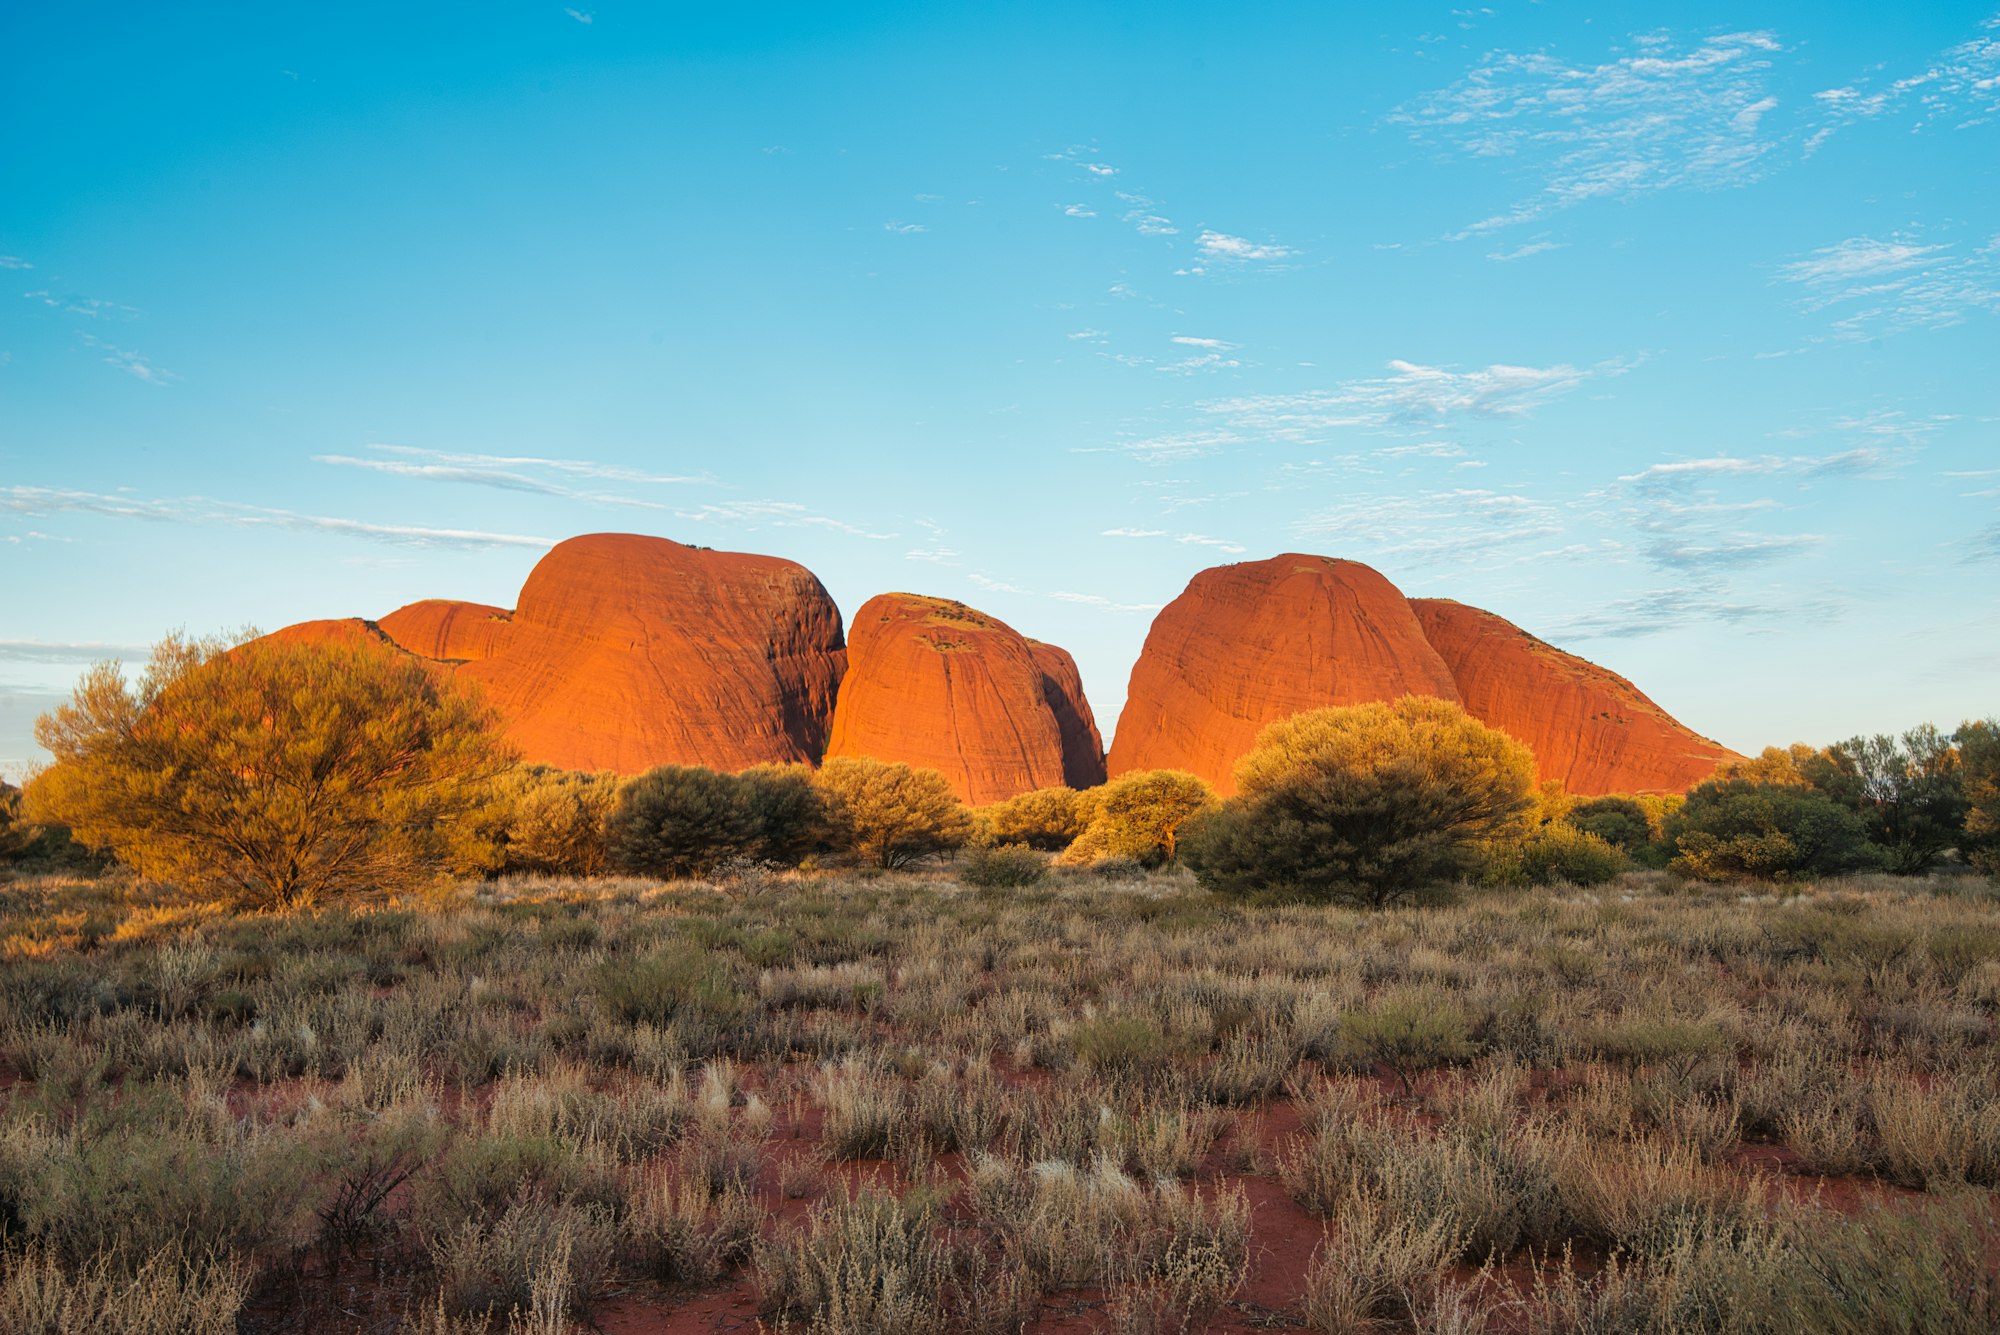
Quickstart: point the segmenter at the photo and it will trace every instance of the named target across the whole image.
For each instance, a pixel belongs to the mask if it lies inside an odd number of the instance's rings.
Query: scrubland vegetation
[[[691,1330],[752,1323],[829,1335],[1096,1329],[1141,1335],[1281,1325],[1331,1332],[1958,1332],[2000,1328],[2000,893],[1994,886],[2000,735],[1991,724],[1762,754],[1679,797],[1577,798],[1535,782],[1528,752],[1449,705],[1417,699],[1299,716],[1267,731],[1225,803],[1190,775],[1153,771],[966,811],[937,773],[859,759],[731,774],[669,766],[629,780],[514,767],[488,715],[426,673],[390,674],[368,651],[170,644],[136,688],[97,672],[43,730],[58,763],[20,794],[0,791],[0,1192],[0,1332]]]
[[[1382,912],[1312,906],[1245,907],[1198,889],[1185,872],[1065,872],[1004,891],[969,888],[948,872],[790,874],[675,882],[506,878],[412,901],[252,917],[109,879],[21,877],[0,891],[0,1219],[7,1240],[0,1329],[173,1331],[645,1329],[644,1313],[736,1314],[823,1332],[1005,1330],[1067,1318],[1119,1332],[1298,1323],[1317,1330],[1752,1331],[1990,1330],[2000,1318],[1993,1209],[2000,1180],[2000,905],[1984,880],[1863,877],[1753,895],[1634,872],[1596,891],[1462,888],[1443,902]]]

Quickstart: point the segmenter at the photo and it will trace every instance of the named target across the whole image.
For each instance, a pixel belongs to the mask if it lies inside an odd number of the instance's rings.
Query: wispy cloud
[[[883,223],[884,230],[894,234],[914,234],[927,232],[929,228],[925,225],[891,220]]]
[[[1120,441],[1106,447],[1079,450],[1078,452],[1120,452],[1149,464],[1158,465],[1210,455],[1243,442],[1244,437],[1229,429],[1209,429],[1156,435]]]
[[[1454,418],[1509,418],[1522,416],[1582,385],[1595,375],[1617,374],[1624,368],[1611,365],[1587,369],[1564,364],[1541,368],[1496,364],[1477,370],[1462,371],[1394,360],[1388,376],[1344,381],[1336,389],[1285,395],[1261,395],[1215,401],[1199,405],[1204,411],[1225,418],[1236,430],[1255,431],[1294,441],[1308,441],[1343,427],[1376,430],[1411,428],[1427,430]]]
[[[114,659],[129,660],[146,658],[150,652],[149,646],[99,642],[53,642],[29,640],[0,640],[0,661],[51,664],[85,664]]]
[[[1536,191],[1509,209],[1465,227],[1455,239],[1534,221],[1586,202],[1678,188],[1714,189],[1757,179],[1779,138],[1763,124],[1779,102],[1766,84],[1773,56],[1782,49],[1770,32],[1738,32],[1682,46],[1666,33],[1635,37],[1630,50],[1595,65],[1573,65],[1546,53],[1491,52],[1464,79],[1400,106],[1390,117],[1418,140],[1463,157],[1505,161],[1538,183]]]
[[[1895,79],[1886,86],[1871,88],[1857,84],[1824,89],[1813,96],[1822,120],[1805,147],[1809,154],[1845,126],[1891,114],[1910,119],[1917,128],[1948,122],[1960,129],[1987,123],[2000,108],[2000,14],[1983,21],[1981,33],[1939,54],[1924,70]]]
[[[1203,256],[1211,260],[1245,262],[1260,262],[1280,260],[1291,257],[1296,253],[1293,248],[1279,244],[1254,242],[1241,237],[1205,229],[1197,239],[1197,246]]]
[[[1497,550],[1528,543],[1542,543],[1564,532],[1556,506],[1521,494],[1481,489],[1459,489],[1402,495],[1354,497],[1294,522],[1292,531],[1306,538],[1337,538],[1344,547],[1417,564],[1448,563],[1475,558],[1490,559]]]
[[[1845,605],[1840,599],[1826,595],[1794,596],[1782,599],[1747,599],[1695,588],[1680,587],[1647,591],[1628,598],[1614,599],[1551,624],[1547,632],[1560,641],[1637,638],[1692,626],[1725,625],[1754,633],[1798,620],[1824,620],[1839,615]]]
[[[1102,531],[1102,536],[1133,539],[1163,539],[1184,545],[1212,547],[1230,554],[1242,554],[1247,548],[1231,540],[1195,533],[1175,533],[1165,530],[1129,528],[1115,528]]]
[[[181,378],[175,373],[153,365],[148,357],[139,353],[118,347],[86,333],[80,336],[85,345],[102,353],[103,362],[149,384],[164,385],[177,381]]]
[[[392,457],[359,457],[333,454],[313,456],[314,462],[337,467],[353,468],[404,479],[478,486],[576,500],[589,503],[652,509],[669,508],[662,503],[598,489],[581,488],[531,475],[531,471],[553,472],[559,476],[591,477],[637,483],[703,483],[707,478],[652,475],[588,462],[452,453],[391,446],[370,446]]]
[[[1068,204],[1062,206],[1062,210],[1066,216],[1074,218],[1094,218],[1098,216],[1095,211],[1082,204]]]
[[[1173,335],[1170,341],[1180,345],[1218,351],[1227,351],[1234,350],[1240,345],[1219,339],[1181,335]]]
[[[1822,456],[1744,456],[1722,455],[1657,463],[1633,474],[1621,476],[1618,481],[1646,494],[1657,495],[1686,491],[1720,479],[1790,477],[1807,480],[1843,476],[1886,476],[1908,462],[1912,453],[1906,449],[1869,446]]]
[[[678,518],[697,523],[711,523],[755,529],[766,527],[820,527],[855,537],[878,541],[893,539],[897,534],[871,531],[838,519],[818,514],[797,503],[764,500],[714,503],[673,511]]]
[[[52,309],[96,319],[135,319],[141,314],[136,308],[105,299],[59,294],[49,289],[37,289],[22,293],[24,298]]]
[[[35,268],[34,264],[21,257],[10,255],[0,255],[0,269],[17,270],[30,270]]]
[[[94,513],[111,517],[167,523],[280,529],[337,534],[405,546],[469,548],[512,547],[548,548],[555,540],[538,536],[412,525],[385,524],[349,518],[306,514],[284,509],[248,505],[197,497],[158,499],[38,487],[0,486],[0,512],[37,516],[68,512]]]
[[[564,13],[577,22],[584,25],[590,25],[594,23],[594,13],[573,8],[565,8]]]
[[[388,443],[371,443],[366,446],[370,451],[445,465],[476,470],[535,469],[566,476],[649,485],[714,484],[716,480],[711,474],[660,474],[627,466],[594,461],[541,456],[501,455],[456,452]]]
[[[1486,258],[1498,262],[1513,262],[1562,248],[1564,244],[1546,240],[1537,240],[1510,249],[1490,252]]]
[[[1983,244],[1968,250],[1953,242],[1924,243],[1905,237],[1854,237],[1823,248],[1779,268],[1779,279],[1803,288],[1805,310],[1835,313],[1834,338],[1857,339],[1881,337],[1920,328],[1957,325],[1977,311],[2000,312],[2000,234]]]

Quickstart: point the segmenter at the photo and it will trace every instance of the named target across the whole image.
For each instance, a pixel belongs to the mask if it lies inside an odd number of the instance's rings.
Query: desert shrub
[[[1427,1297],[1435,1290],[1465,1245],[1452,1215],[1420,1220],[1395,1216],[1376,1195],[1357,1190],[1339,1207],[1340,1225],[1319,1248],[1306,1275],[1303,1312],[1308,1328],[1331,1335],[1363,1335],[1416,1322]]]
[[[497,716],[452,682],[408,655],[369,645],[313,645],[263,639],[236,647],[172,637],[158,645],[136,688],[128,688],[115,662],[88,671],[70,702],[38,720],[35,735],[56,759],[26,790],[30,817],[69,827],[86,846],[107,849],[143,874],[259,907],[309,905],[328,896],[425,884],[455,869],[457,837],[490,800],[490,786],[509,758],[497,732]]]
[[[1109,859],[1130,859],[1150,868],[1173,863],[1179,855],[1181,838],[1186,826],[1214,803],[1214,792],[1199,777],[1179,771],[1155,770],[1130,772],[1081,797],[1095,808],[1086,827],[1066,851],[1062,860],[1070,865],[1093,865]]]
[[[1350,1012],[1342,1017],[1338,1029],[1340,1049],[1348,1059],[1366,1067],[1385,1066],[1397,1077],[1407,1095],[1415,1076],[1424,1071],[1455,1064],[1472,1055],[1468,1021],[1462,1011],[1447,999],[1433,996],[1408,995],[1386,999],[1369,1009]]]
[[[1470,870],[1483,845],[1515,834],[1532,801],[1533,759],[1525,747],[1445,701],[1408,695],[1397,701],[1304,713],[1266,728],[1236,771],[1241,794],[1204,822],[1190,843],[1189,861],[1205,884],[1230,892],[1282,892],[1383,907],[1435,881]]]
[[[1735,779],[1712,779],[1696,787],[1668,826],[1674,869],[1703,880],[1759,879],[1778,880],[1833,874],[1869,865],[1873,858],[1859,816],[1821,793],[1805,786]]]
[[[879,1335],[942,1335],[948,1327],[946,1295],[952,1274],[950,1253],[935,1235],[937,1219],[933,1205],[913,1198],[906,1201],[874,1190],[816,1205],[803,1225],[757,1243],[753,1259],[764,1311],[815,1335],[842,1335],[864,1331]]]
[[[1078,1059],[1091,1068],[1113,1076],[1144,1076],[1161,1074],[1177,1059],[1189,1055],[1189,1047],[1148,1016],[1133,1014],[1113,1014],[1094,1017],[1079,1024],[1072,1034],[1072,1047]]]
[[[826,809],[818,789],[814,786],[811,767],[803,764],[760,764],[740,772],[737,777],[746,789],[748,805],[758,840],[754,855],[760,861],[795,867],[818,847],[825,837]]]
[[[987,838],[994,844],[1017,844],[1047,852],[1060,852],[1080,837],[1095,812],[1095,801],[1066,786],[1033,790],[985,807],[979,812]]]
[[[906,867],[962,846],[971,835],[971,821],[943,775],[934,770],[862,758],[840,757],[827,761],[813,780],[826,805],[830,841],[839,850],[886,869]]]
[[[632,1257],[646,1274],[662,1282],[701,1285],[714,1282],[731,1267],[749,1258],[763,1217],[762,1206],[739,1186],[719,1189],[700,1177],[660,1177],[649,1178],[632,1196],[625,1230]]]
[[[1596,886],[1613,880],[1631,864],[1620,850],[1595,834],[1587,833],[1564,821],[1543,826],[1522,841],[1502,845],[1491,861],[1484,878],[1492,883],[1542,885],[1563,883],[1581,886]]]
[[[249,1295],[252,1280],[246,1267],[210,1258],[189,1257],[176,1245],[142,1258],[127,1274],[102,1256],[74,1269],[65,1269],[53,1255],[38,1251],[8,1258],[0,1284],[0,1329],[15,1335],[237,1335],[237,1318]]]
[[[1641,866],[1665,866],[1665,850],[1660,841],[1660,831],[1646,804],[1639,799],[1613,795],[1580,801],[1571,811],[1568,822],[1576,828],[1604,840]]]
[[[619,799],[619,780],[609,773],[580,773],[533,765],[516,770],[500,785],[505,814],[502,831],[501,871],[593,876],[604,870],[608,855],[607,822]]]
[[[515,1200],[494,1220],[465,1219],[458,1229],[433,1241],[430,1252],[447,1308],[456,1313],[483,1313],[546,1309],[550,1318],[587,1310],[601,1281],[611,1271],[619,1232],[608,1209],[558,1202],[525,1196]],[[564,1329],[560,1324],[543,1329]]]
[[[686,943],[674,943],[648,956],[610,960],[599,966],[592,980],[597,998],[607,1011],[626,1024],[649,1024],[661,1029],[676,1028],[687,1038],[725,1028],[742,1018],[754,1004],[748,994],[737,986],[727,967],[712,954]]]
[[[985,889],[1020,888],[1033,885],[1043,880],[1048,872],[1045,856],[1028,847],[1017,845],[977,848],[966,856],[959,869],[959,876],[966,884]]]
[[[1990,876],[2000,878],[2000,718],[1964,723],[1956,735],[1960,749],[1962,778],[1968,800],[1962,847],[1970,863]]]
[[[752,810],[749,790],[737,777],[696,766],[666,765],[648,771],[626,782],[607,821],[606,839],[611,861],[630,872],[667,877],[703,876],[731,859],[749,856],[757,850],[761,836]]]

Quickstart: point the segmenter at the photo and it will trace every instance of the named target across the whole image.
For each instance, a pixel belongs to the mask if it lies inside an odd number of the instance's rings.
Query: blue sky
[[[0,771],[29,759],[28,725],[93,657],[137,654],[161,633],[383,612],[424,595],[509,603],[549,540],[617,529],[802,560],[847,610],[890,588],[960,598],[1075,652],[1107,735],[1151,616],[1203,566],[1300,549],[1370,561],[1410,594],[1460,597],[1626,674],[1694,727],[1743,748],[2000,712],[2000,12],[1985,4],[758,6],[8,6],[0,32]]]

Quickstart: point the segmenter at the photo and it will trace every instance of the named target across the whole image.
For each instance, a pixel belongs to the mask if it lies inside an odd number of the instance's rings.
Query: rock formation
[[[1680,725],[1621,676],[1553,648],[1497,616],[1447,600],[1408,600],[1380,575],[1362,564],[1314,556],[1288,555],[1205,570],[1156,619],[1137,664],[1109,759],[1110,774],[1153,768],[1188,769],[1227,794],[1235,791],[1233,768],[1264,725],[1300,711],[1419,694],[1454,700],[1483,722],[1512,734],[1534,752],[1542,778],[1559,780],[1577,795],[1684,790],[1734,753]]]
[[[1233,768],[1264,726],[1302,711],[1420,694],[1460,700],[1452,674],[1426,639],[1404,596],[1379,573],[1360,563],[1311,555],[1290,554],[1203,570],[1155,619],[1135,666],[1109,758],[1109,774],[1160,768],[1192,771],[1225,795],[1235,792]]]
[[[1106,780],[1105,749],[1082,685],[1080,674],[1072,656],[1060,647],[1031,639],[1026,642],[1041,672],[1044,697],[1057,720],[1062,739],[1065,784],[1079,789],[1100,785]]]
[[[400,647],[419,656],[446,662],[466,662],[495,656],[510,627],[513,614],[504,609],[477,603],[432,599],[407,604],[379,621],[380,630]]]
[[[1061,649],[1033,644],[1001,621],[954,601],[897,593],[877,596],[862,606],[851,621],[848,672],[840,687],[826,757],[863,756],[940,770],[963,800],[979,805],[1072,780],[1102,781],[1101,748],[1072,660]]]
[[[533,568],[514,611],[479,604],[431,599],[408,605],[375,623],[355,619],[302,623],[275,633],[285,639],[327,642],[385,641],[479,683],[527,761],[573,769],[635,773],[663,763],[698,764],[731,771],[764,762],[817,761],[823,751],[845,657],[839,612],[817,579],[803,567],[781,558],[718,552],[639,535],[595,534],[560,542]]]
[[[698,764],[729,771],[764,762],[814,761],[821,753],[845,659],[839,612],[817,579],[802,566],[780,558],[715,551],[637,535],[599,534],[573,538],[555,546],[531,571],[504,635],[493,637],[493,655],[465,663],[458,671],[481,684],[528,760],[574,769],[635,773],[663,763]],[[449,646],[468,644],[477,636],[444,634]]]
[[[1410,604],[1429,641],[1451,670],[1466,709],[1487,724],[1507,732],[1534,751],[1542,778],[1560,779],[1571,792],[1583,795],[1683,790],[1705,778],[1735,753],[1681,725],[1622,676],[1556,649],[1495,614],[1446,599],[1414,599]]]

